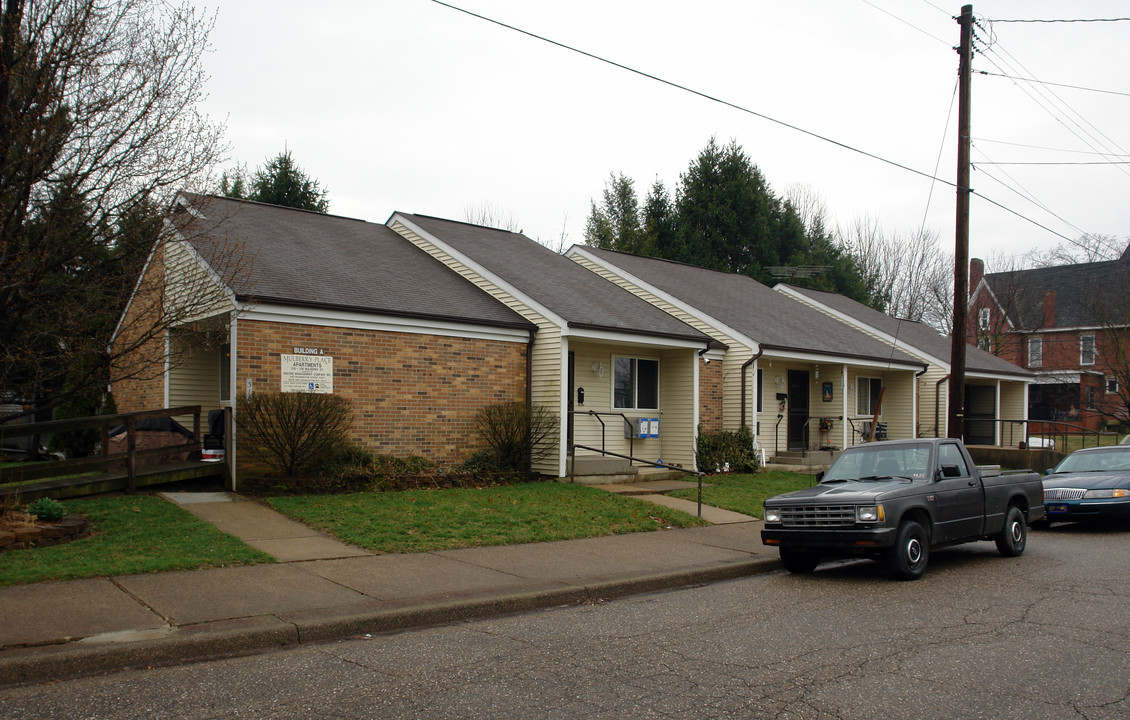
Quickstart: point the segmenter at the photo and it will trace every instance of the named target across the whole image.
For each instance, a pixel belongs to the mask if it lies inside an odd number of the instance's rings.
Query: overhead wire
[[[1108,94],[1130,97],[1130,93],[1126,92],[1108,90],[1047,81],[1043,81],[1032,78],[1024,78],[981,70],[976,72],[980,75],[998,77],[1014,80],[1022,80],[1026,82],[1037,83],[1045,85]]]
[[[678,83],[552,39],[440,0],[429,0],[433,3],[449,9],[608,65],[682,91],[797,132],[888,165],[957,189],[956,183],[875,154],[754,110]],[[1050,233],[1067,240],[1070,238],[970,188],[970,193],[1003,210]]]
[[[1063,148],[1057,148],[999,140],[984,138],[971,138],[975,142],[980,142],[1006,145],[1031,149],[1036,149],[1054,152],[1059,152],[1090,155],[1109,155],[1111,154],[1098,151],[1079,150]],[[1123,157],[1130,158],[1130,153],[1123,155],[1113,155],[1113,157]]]
[[[939,37],[896,15],[877,5],[869,0],[859,0],[863,3],[879,11],[917,31],[943,44],[948,47],[952,47],[952,43]]]
[[[949,132],[949,126],[955,101],[957,97],[960,83],[955,77],[955,83],[947,116],[941,144],[933,173],[935,177],[937,176],[945,146],[945,142]],[[932,201],[932,197],[935,184],[932,180],[929,190],[927,200],[919,233],[920,235],[924,232],[930,206]]]

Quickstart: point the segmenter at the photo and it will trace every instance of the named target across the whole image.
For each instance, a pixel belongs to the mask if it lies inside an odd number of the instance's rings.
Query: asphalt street
[[[538,718],[946,718],[1124,718],[1130,715],[1130,602],[1130,528],[1059,527],[1033,533],[1024,557],[1003,559],[989,542],[935,552],[926,576],[918,582],[895,582],[882,567],[862,560],[825,565],[809,577],[780,572],[684,589],[401,633],[358,638],[261,655],[0,690],[0,718]]]

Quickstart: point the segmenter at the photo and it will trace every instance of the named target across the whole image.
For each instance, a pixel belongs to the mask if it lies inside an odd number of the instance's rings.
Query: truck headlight
[[[1086,491],[1083,497],[1085,499],[1102,499],[1130,497],[1130,490],[1119,488],[1108,489],[1099,489]]]
[[[765,523],[781,523],[781,512],[779,509],[771,508],[765,508],[763,513]]]
[[[880,503],[879,505],[861,506],[857,507],[857,521],[863,523],[880,522],[884,520],[884,512],[883,507]]]

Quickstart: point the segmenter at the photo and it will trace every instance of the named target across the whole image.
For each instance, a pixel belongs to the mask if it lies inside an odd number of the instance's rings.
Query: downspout
[[[950,374],[946,374],[936,383],[935,390],[935,414],[934,418],[935,422],[935,437],[943,437],[938,433],[940,432],[938,415],[940,410],[940,386],[950,378]]]
[[[759,345],[759,350],[748,360],[742,364],[740,374],[741,382],[740,427],[745,427],[747,422],[747,383],[748,371],[749,367],[761,357],[764,351]]]
[[[918,429],[919,397],[917,391],[917,380],[928,371],[929,366],[925,366],[922,371],[915,373],[914,387],[913,389],[914,393],[913,414],[912,421],[914,430],[913,435],[914,439],[918,437]]]
[[[526,352],[526,368],[525,366],[526,376],[525,401],[528,408],[532,408],[532,372],[533,366],[532,353],[534,341],[534,331],[530,331]]]

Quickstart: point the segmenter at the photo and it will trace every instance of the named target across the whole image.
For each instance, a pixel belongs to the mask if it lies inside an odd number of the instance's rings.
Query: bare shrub
[[[330,394],[300,393],[256,393],[240,398],[237,414],[239,439],[254,456],[288,476],[295,476],[308,471],[331,459],[337,451],[347,444],[352,416],[350,402],[344,398]]]
[[[527,473],[533,464],[543,460],[553,447],[552,441],[556,435],[559,425],[558,417],[544,406],[512,401],[485,406],[476,414],[476,422],[480,434],[496,456],[500,470]]]

